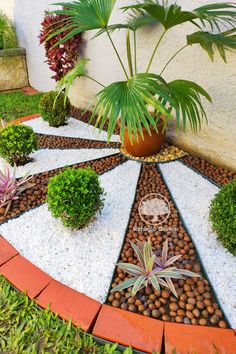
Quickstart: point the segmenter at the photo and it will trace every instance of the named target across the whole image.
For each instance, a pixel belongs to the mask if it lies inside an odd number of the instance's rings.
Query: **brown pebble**
[[[186,311],[186,315],[191,321],[194,317],[194,316],[192,312],[188,311]]]
[[[177,311],[179,309],[179,305],[178,307],[177,303],[171,303],[169,306],[170,310],[173,311]]]
[[[178,315],[175,319],[177,323],[182,323],[183,321],[183,317],[179,316]]]
[[[221,322],[220,320],[218,324],[220,328],[227,328],[227,326],[226,322],[221,320]]]
[[[167,299],[171,296],[170,295],[168,291],[164,290],[161,292],[161,294],[162,298]]]
[[[155,309],[152,311],[152,316],[155,318],[159,318],[160,317],[160,313],[159,310]]]
[[[204,318],[200,318],[199,321],[199,325],[204,326],[208,325],[207,324],[207,320]]]
[[[208,305],[207,310],[209,313],[209,314],[213,314],[215,311],[213,307],[209,306]]]
[[[200,311],[197,309],[195,309],[192,311],[195,317],[198,318],[200,315]]]
[[[115,300],[112,302],[112,306],[115,307],[120,307],[120,301],[119,300]]]
[[[167,315],[163,315],[162,318],[162,320],[166,322],[170,321],[170,317]]]

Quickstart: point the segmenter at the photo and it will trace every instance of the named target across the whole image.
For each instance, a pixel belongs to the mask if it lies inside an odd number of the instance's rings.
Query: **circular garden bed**
[[[1,213],[0,234],[26,258],[56,280],[100,302],[126,311],[166,322],[224,328],[236,327],[235,299],[236,295],[235,284],[231,286],[236,270],[236,259],[217,240],[208,221],[210,202],[221,186],[234,179],[236,175],[230,171],[216,167],[200,158],[192,156],[173,147],[166,154],[147,161],[143,160],[136,161],[131,158],[124,151],[120,152],[119,137],[114,134],[110,143],[106,143],[106,132],[99,135],[97,131],[87,123],[71,118],[66,126],[55,128],[49,127],[40,117],[25,123],[33,128],[38,137],[39,150],[31,155],[33,160],[24,166],[17,167],[16,176],[21,178],[27,172],[33,175],[32,179],[33,187],[23,192],[18,199],[14,201],[8,214]],[[105,195],[104,208],[89,225],[80,230],[66,229],[60,220],[53,218],[46,204],[47,189],[49,178],[63,171],[68,166],[75,169],[91,167],[99,176]],[[194,272],[202,277],[189,277],[173,281],[178,297],[163,287],[158,291],[149,285],[141,290],[134,296],[130,296],[130,289],[113,292],[113,288],[129,278],[123,270],[116,266],[117,261],[139,265],[138,260],[130,243],[144,242],[151,239],[152,248],[156,255],[160,256],[166,239],[168,243],[168,257],[182,256],[176,262],[177,268]],[[145,222],[140,214],[140,204],[144,197],[155,193],[164,197],[170,207],[170,215],[158,226]]]

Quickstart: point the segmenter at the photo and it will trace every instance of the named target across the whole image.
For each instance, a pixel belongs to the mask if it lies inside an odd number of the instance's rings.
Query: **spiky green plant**
[[[12,23],[8,17],[2,12],[0,10],[0,50],[3,49],[13,48],[17,47],[17,41],[15,29]]]
[[[192,11],[185,11],[176,3],[172,3],[168,0],[140,0],[135,4],[121,8],[124,12],[128,12],[127,22],[115,24],[110,24],[110,18],[117,0],[77,0],[72,2],[63,2],[57,3],[64,8],[53,13],[65,15],[68,17],[58,23],[56,31],[50,34],[47,40],[65,31],[70,32],[55,44],[60,45],[76,34],[92,30],[97,30],[95,37],[106,34],[120,64],[125,77],[123,81],[113,83],[106,87],[101,83],[94,79],[103,88],[96,96],[97,100],[91,120],[96,120],[96,126],[102,129],[107,119],[109,120],[108,131],[108,141],[114,131],[118,120],[120,119],[120,134],[123,141],[125,127],[127,127],[130,139],[132,141],[132,133],[137,137],[138,132],[143,136],[142,128],[145,127],[151,135],[151,128],[157,129],[156,125],[161,115],[166,115],[165,128],[169,119],[175,119],[177,131],[181,129],[185,131],[188,122],[193,132],[198,132],[207,117],[202,102],[202,98],[211,102],[211,98],[205,90],[194,82],[185,80],[177,80],[167,83],[162,76],[166,68],[180,52],[192,45],[198,44],[206,51],[210,58],[214,59],[214,54],[218,51],[225,62],[226,60],[226,51],[236,49],[236,3],[226,2],[209,4],[196,8]],[[197,32],[186,36],[186,44],[175,53],[159,73],[149,73],[161,43],[168,30],[185,23],[190,23],[197,27]],[[163,31],[156,43],[146,69],[143,73],[138,71],[137,42],[136,34],[139,28],[156,23],[163,27]],[[129,71],[125,65],[112,38],[112,33],[117,30],[127,30],[126,43],[127,60]],[[63,79],[58,85],[59,89],[65,88],[67,93],[75,77],[86,76],[85,66],[87,59],[82,59],[72,73]],[[148,110],[152,110],[159,113],[153,116]]]
[[[112,292],[122,291],[123,290],[132,287],[131,295],[135,296],[139,290],[146,287],[150,284],[156,290],[160,293],[161,286],[169,289],[178,298],[172,279],[185,279],[184,276],[193,277],[200,277],[200,275],[187,270],[175,268],[174,263],[183,256],[179,255],[168,259],[168,240],[165,241],[163,248],[161,257],[159,259],[152,250],[151,242],[150,239],[143,244],[137,240],[137,245],[131,242],[130,242],[140,265],[136,265],[129,263],[118,263],[117,266],[125,272],[132,276],[131,278],[123,282],[112,289]]]

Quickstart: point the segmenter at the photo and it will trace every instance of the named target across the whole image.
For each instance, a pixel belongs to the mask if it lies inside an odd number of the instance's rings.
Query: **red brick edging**
[[[4,276],[12,283],[14,287],[21,291],[26,291],[28,296],[32,299],[35,299],[39,306],[46,308],[50,305],[51,310],[65,320],[71,320],[75,326],[79,326],[83,330],[91,333],[95,336],[108,341],[116,342],[125,346],[131,346],[135,349],[149,353],[156,352],[161,352],[164,342],[165,354],[172,354],[175,349],[177,354],[215,354],[236,354],[236,339],[234,330],[204,327],[191,325],[186,325],[160,321],[137,314],[112,307],[108,305],[104,305],[68,287],[53,279],[37,267],[23,257],[0,235],[0,273]],[[27,121],[39,117],[39,113],[14,120],[10,123],[17,123]]]
[[[28,296],[36,301],[41,307],[46,308],[50,305],[51,310],[65,320],[72,320],[73,324],[80,327],[84,331],[92,333],[96,337],[127,346],[131,346],[135,349],[149,353],[156,352],[161,352],[163,341],[165,346],[165,354],[171,354],[175,348],[177,354],[195,353],[198,354],[236,354],[236,339],[234,330],[230,329],[222,329],[179,324],[167,323],[102,304],[68,287],[53,279],[19,254],[4,238],[0,236],[0,273],[16,288],[21,291],[26,291]]]
[[[39,118],[40,116],[41,115],[37,113],[35,114],[30,115],[15,119],[9,122],[8,124],[13,124],[22,123],[26,121],[32,120],[36,118]]]

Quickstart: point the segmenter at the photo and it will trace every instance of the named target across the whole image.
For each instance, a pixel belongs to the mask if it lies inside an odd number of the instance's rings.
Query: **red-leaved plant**
[[[29,177],[27,173],[22,179],[17,180],[15,176],[16,172],[16,166],[12,170],[10,165],[9,164],[5,164],[4,169],[2,172],[0,169],[0,208],[6,207],[5,208],[5,215],[7,214],[10,208],[13,201],[19,199],[19,195],[27,189],[31,188],[35,185],[34,184],[29,182],[32,177]]]
[[[45,14],[43,22],[39,37],[41,45],[43,42],[46,53],[47,60],[46,61],[48,64],[50,69],[56,73],[51,77],[57,81],[58,81],[71,70],[74,66],[77,60],[79,55],[79,51],[82,41],[82,35],[80,34],[74,36],[60,46],[53,47],[60,39],[65,37],[70,31],[65,31],[61,33],[47,41],[45,41],[48,36],[58,28],[58,22],[68,17],[63,15],[51,15]]]

